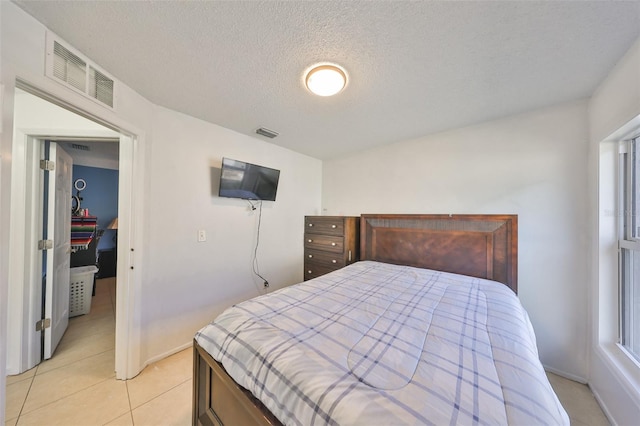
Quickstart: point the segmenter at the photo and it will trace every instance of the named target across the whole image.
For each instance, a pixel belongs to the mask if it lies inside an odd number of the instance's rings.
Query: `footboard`
[[[234,382],[221,365],[194,341],[194,352],[193,425],[282,425],[265,406],[249,392]]]

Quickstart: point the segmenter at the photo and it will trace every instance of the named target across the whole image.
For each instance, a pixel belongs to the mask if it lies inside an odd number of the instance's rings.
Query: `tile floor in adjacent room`
[[[131,380],[123,381],[115,380],[114,369],[115,314],[115,279],[96,280],[96,295],[92,298],[91,313],[69,319],[69,327],[52,359],[20,375],[7,377],[6,426],[48,425],[81,426],[104,425],[183,425],[191,425],[192,396],[192,349],[189,348],[145,368],[141,374]],[[571,418],[572,425],[577,426],[591,425],[596,426],[609,424],[588,387],[552,374],[548,374],[551,383]]]

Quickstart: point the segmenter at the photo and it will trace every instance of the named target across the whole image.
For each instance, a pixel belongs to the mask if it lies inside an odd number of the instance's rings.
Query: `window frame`
[[[620,157],[619,162],[618,179],[621,184],[618,191],[618,207],[620,213],[618,247],[618,296],[617,345],[628,358],[640,368],[640,342],[637,343],[633,332],[627,332],[628,324],[637,323],[635,309],[626,309],[626,300],[633,300],[635,295],[634,285],[624,284],[634,282],[634,256],[640,256],[640,219],[640,209],[638,193],[640,189],[640,135],[620,141],[619,152]],[[633,350],[633,346],[638,346],[637,353]],[[633,235],[635,230],[638,235]],[[640,335],[640,331],[634,333]]]

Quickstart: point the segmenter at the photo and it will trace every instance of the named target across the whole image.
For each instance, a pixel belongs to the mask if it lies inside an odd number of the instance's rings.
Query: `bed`
[[[569,419],[550,386],[538,357],[534,333],[527,315],[517,298],[517,215],[361,215],[361,260],[338,271],[235,305],[198,332],[194,340],[194,424],[235,425],[396,424],[569,424]]]

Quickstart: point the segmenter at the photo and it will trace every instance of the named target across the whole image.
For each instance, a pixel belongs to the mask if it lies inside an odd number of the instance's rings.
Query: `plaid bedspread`
[[[569,419],[549,383],[539,360],[533,330],[526,312],[510,289],[496,282],[423,269],[366,261],[361,261],[327,275],[234,305],[197,333],[197,342],[220,362],[235,381],[253,393],[279,419],[286,425],[358,424],[369,425],[418,425],[473,424],[554,425],[569,424]]]

